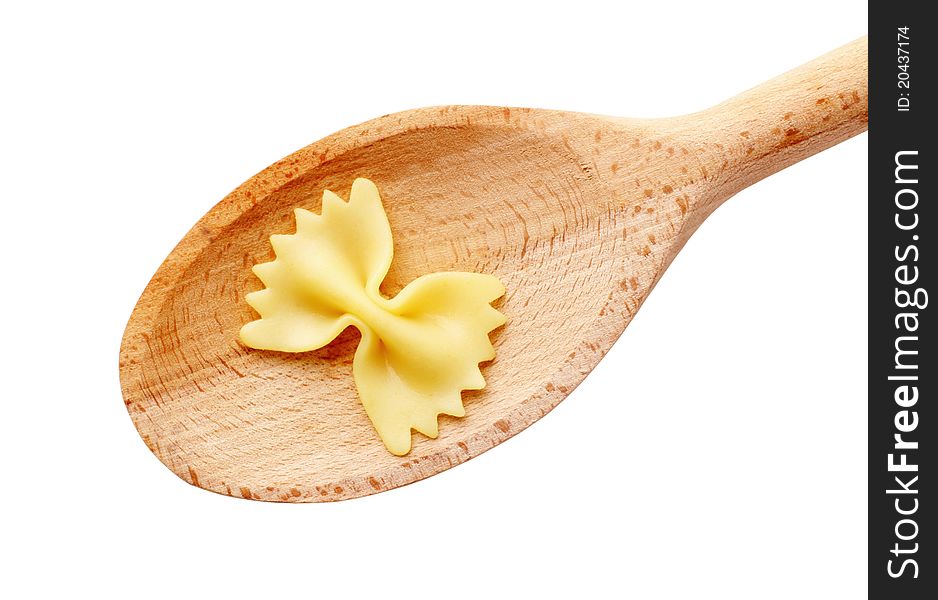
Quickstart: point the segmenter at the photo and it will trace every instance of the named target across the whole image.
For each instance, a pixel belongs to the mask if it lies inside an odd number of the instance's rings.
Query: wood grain
[[[408,484],[459,464],[508,439],[550,411],[580,383],[620,335],[688,237],[720,203],[751,183],[867,129],[867,44],[864,38],[706,111],[673,119],[637,120],[546,110],[469,106],[427,108],[390,115],[338,132],[281,160],[245,182],[206,214],[174,249],[144,291],[127,326],[120,354],[120,380],[127,409],[145,443],[179,478],[207,490],[254,500],[309,502],[349,499]],[[415,433],[413,449],[405,458],[389,454],[374,431],[356,396],[350,366],[358,334],[351,328],[323,350],[296,355],[251,350],[238,343],[239,327],[255,318],[243,296],[262,287],[249,267],[272,259],[268,236],[293,231],[292,210],[298,206],[317,212],[324,187],[346,197],[355,177],[371,178],[381,191],[395,239],[395,259],[382,291],[391,296],[422,273],[457,270],[496,274],[509,290],[496,307],[508,316],[508,325],[492,334],[498,357],[482,368],[489,387],[465,394],[466,418],[442,417],[436,441]]]

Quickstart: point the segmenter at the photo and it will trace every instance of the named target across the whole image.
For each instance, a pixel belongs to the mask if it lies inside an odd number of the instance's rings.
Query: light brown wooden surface
[[[178,477],[207,490],[250,499],[299,502],[331,501],[356,497],[408,484],[459,464],[508,439],[547,413],[574,389],[618,338],[680,248],[708,214],[731,195],[760,179],[867,129],[867,46],[865,37],[707,111],[671,119],[635,120],[547,110],[468,106],[428,108],[389,115],[342,131],[302,149],[249,179],[202,218],[170,254],[142,295],[127,326],[120,354],[121,385],[127,409],[145,443]],[[321,351],[293,355],[247,349],[237,341],[240,326],[255,318],[243,295],[262,287],[249,268],[272,258],[268,236],[293,231],[292,209],[301,207],[318,212],[323,188],[346,197],[355,177],[368,177],[379,187],[394,234],[395,258],[383,290],[389,296],[423,273],[457,270],[497,274],[508,294],[495,304],[510,320],[492,335],[498,358],[482,367],[488,388],[463,394],[467,415],[461,419],[440,417],[440,436],[435,441],[415,433],[412,453],[400,458],[386,451],[358,402],[350,365],[359,334],[351,328]]]

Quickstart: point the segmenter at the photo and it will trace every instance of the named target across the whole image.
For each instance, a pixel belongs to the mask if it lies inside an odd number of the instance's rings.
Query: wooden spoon
[[[120,350],[120,377],[127,410],[145,443],[160,460],[185,481],[211,491],[256,500],[309,502],[347,499],[399,487],[456,466],[506,440],[549,412],[579,384],[617,339],[689,236],[716,207],[744,187],[867,129],[867,42],[865,37],[706,111],[674,119],[635,120],[548,110],[469,106],[426,108],[385,116],[331,135],[279,161],[245,182],[206,214],[169,255],[143,293],[129,321]],[[415,434],[412,452],[403,458],[390,454],[375,433],[358,399],[350,368],[358,333],[352,328],[323,350],[296,355],[247,349],[238,342],[239,327],[256,317],[244,301],[245,294],[261,287],[250,266],[273,259],[268,236],[293,231],[293,208],[302,207],[318,212],[324,188],[347,197],[352,181],[361,175],[374,181],[381,192],[395,239],[395,259],[382,291],[391,296],[414,278],[430,272],[456,270],[496,274],[509,290],[497,307],[509,317],[508,325],[492,334],[498,357],[483,368],[487,389],[465,393],[466,418],[442,417],[437,440]]]

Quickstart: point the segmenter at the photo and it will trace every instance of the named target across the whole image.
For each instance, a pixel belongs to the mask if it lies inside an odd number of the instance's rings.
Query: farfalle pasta
[[[266,288],[246,295],[246,300],[262,317],[241,328],[240,340],[251,348],[289,352],[305,352],[326,346],[348,326],[357,327],[362,337],[354,356],[353,375],[363,407],[388,450],[398,456],[410,452],[412,429],[433,438],[438,436],[438,414],[465,416],[460,391],[485,387],[478,364],[496,356],[487,334],[507,321],[490,303],[504,294],[504,286],[492,275],[461,272],[444,272],[425,275],[411,282],[393,298],[385,298],[378,290],[391,264],[393,254],[392,233],[375,184],[362,177],[354,181],[348,203],[330,191],[324,191],[321,216],[303,209],[295,209],[296,234],[270,236],[276,259],[252,268]]]

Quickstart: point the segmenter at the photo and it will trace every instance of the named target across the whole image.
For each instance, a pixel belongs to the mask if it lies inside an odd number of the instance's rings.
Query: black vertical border
[[[934,561],[936,499],[932,491],[937,473],[933,447],[938,444],[936,381],[938,365],[933,351],[935,331],[932,302],[938,302],[937,294],[924,309],[897,307],[896,289],[937,291],[933,285],[938,264],[935,258],[935,166],[933,111],[938,110],[932,90],[938,66],[933,59],[937,24],[925,16],[926,3],[872,1],[869,5],[870,40],[869,109],[869,347],[868,360],[869,420],[868,561],[870,598],[911,600],[938,597],[938,566]],[[896,152],[917,151],[918,155],[908,155],[918,164],[916,184],[896,184]],[[909,27],[908,89],[900,87],[898,37],[899,27]],[[902,434],[905,440],[919,442],[918,450],[896,450],[897,414],[904,410],[911,412],[899,420],[908,428],[912,410],[919,419],[915,430]],[[918,355],[906,355],[903,362],[918,364],[918,369],[895,370],[897,336],[914,335],[919,339],[903,341],[904,349],[918,350]],[[902,407],[895,400],[898,385],[917,385],[919,396],[914,406]],[[914,210],[903,211],[896,207],[896,195],[902,188],[914,188],[919,198]],[[888,464],[890,452],[897,463],[902,453],[919,468],[914,472],[889,472]],[[904,312],[918,312],[918,329],[913,333],[905,333],[906,320],[897,328],[897,316]],[[906,482],[918,475],[915,494],[891,494],[886,491],[900,488],[895,476]],[[897,269],[908,266],[900,275],[908,278],[918,266],[918,280],[909,286],[897,284]],[[918,577],[914,578],[912,564],[908,564],[900,577],[889,576],[889,560],[895,573],[907,558],[916,561]],[[914,231],[897,227],[896,216],[906,225],[914,221],[913,212],[919,219]],[[903,517],[916,522],[900,524],[900,533],[907,537],[916,532],[914,539],[902,540],[897,535],[896,526]],[[918,381],[890,381],[889,376],[916,374]],[[904,92],[909,100],[908,111],[899,111],[899,99]],[[897,512],[897,507],[909,511],[918,500],[916,513],[904,516]],[[909,205],[913,196],[904,192],[900,200]],[[894,554],[895,547],[915,552]]]

